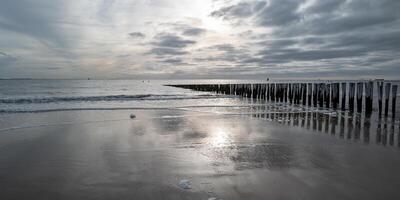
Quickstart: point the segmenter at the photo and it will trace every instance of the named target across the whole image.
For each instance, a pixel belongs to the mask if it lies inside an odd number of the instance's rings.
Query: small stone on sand
[[[181,180],[178,184],[179,187],[183,189],[191,189],[192,187],[191,186],[191,182],[188,180]]]

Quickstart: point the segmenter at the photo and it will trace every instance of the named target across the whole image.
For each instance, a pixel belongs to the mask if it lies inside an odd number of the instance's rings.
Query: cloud
[[[207,53],[208,56],[204,57],[198,57],[193,59],[197,61],[206,63],[209,62],[231,62],[233,66],[234,65],[240,64],[242,60],[248,59],[252,56],[251,55],[247,49],[246,51],[246,48],[235,47],[234,45],[224,43],[226,44],[219,44],[207,47],[199,50],[199,51]]]
[[[144,38],[145,36],[143,33],[139,32],[132,32],[128,34],[130,37],[135,38]]]
[[[0,52],[0,67],[2,66],[6,66],[18,60],[17,58],[6,53],[2,52]]]
[[[184,55],[189,53],[190,52],[174,48],[162,47],[155,47],[146,53],[148,54],[152,54],[160,56],[169,55]]]
[[[175,32],[176,34],[180,34],[186,36],[199,36],[204,34],[208,31],[204,28],[202,28],[198,26],[202,24],[202,22],[200,19],[194,18],[190,18],[190,20],[180,21],[175,22],[171,22],[165,23],[166,22],[160,23],[159,22],[159,26],[167,27],[171,29],[168,31]]]
[[[196,43],[196,41],[192,40],[183,39],[182,37],[175,35],[171,34],[167,34],[161,33],[163,34],[158,34],[155,38],[157,39],[152,44],[159,47],[176,48],[183,48]]]
[[[236,5],[229,6],[218,9],[220,10],[213,11],[210,15],[214,17],[222,17],[223,19],[230,20],[237,18],[245,18],[249,17],[253,15],[262,9],[267,3],[268,2],[262,1],[253,1],[249,2],[241,2]]]
[[[98,1],[38,0],[2,0],[0,7],[0,42],[1,46],[0,61],[1,76],[11,77],[19,76],[54,77],[83,77],[94,74],[107,78],[124,74],[149,74],[162,76],[166,74],[193,77],[213,75],[235,77],[264,76],[268,73],[283,76],[311,76],[335,74],[339,75],[376,74],[400,77],[400,21],[400,0],[219,0],[195,2],[188,0],[176,1],[172,0],[156,1],[137,0],[131,1],[102,0]]]
[[[161,60],[162,63],[164,63],[176,66],[186,65],[190,65],[190,64],[183,61],[183,59],[179,58],[171,58],[167,59]]]
[[[65,8],[66,10],[65,2],[61,0],[36,0],[38,1],[22,0],[15,1],[13,0],[5,0],[1,2],[0,9],[0,29],[7,30],[16,33],[26,35],[50,45],[66,46],[68,44],[65,38],[65,31],[60,30],[61,26],[58,22],[63,21],[63,15]]]
[[[246,31],[239,34],[240,38],[247,34],[246,38],[255,41],[250,43],[257,48],[257,53],[247,59],[236,60],[241,63],[276,69],[284,69],[283,71],[294,72],[298,69],[310,69],[346,73],[346,70],[358,71],[372,69],[365,66],[374,67],[385,63],[389,66],[398,61],[400,46],[400,14],[396,9],[400,8],[400,1],[391,0],[375,1],[353,0],[349,1],[343,0],[317,0],[313,1],[299,0],[269,0],[262,4],[258,1],[248,1],[221,8],[211,13],[211,16],[229,21],[236,26],[238,21],[247,21],[249,25],[258,28],[266,28],[271,31],[259,34],[252,31]],[[262,5],[255,9],[256,5]],[[388,68],[382,68],[382,70],[388,70]],[[400,69],[396,72],[400,74]]]
[[[169,33],[159,33],[161,34],[157,34],[154,38],[154,41],[150,43],[152,45],[151,49],[146,53],[156,55],[160,57],[165,56],[175,55],[176,56],[182,55],[189,54],[189,53],[185,48],[196,43],[196,41],[192,40],[185,39],[180,36]]]
[[[188,36],[198,36],[203,34],[207,31],[205,29],[194,27],[188,27],[184,29],[182,34]]]
[[[257,14],[257,18],[256,22],[258,25],[265,26],[283,26],[292,23],[299,22],[301,18],[301,13],[297,12],[300,5],[305,1],[303,0],[272,0],[268,2],[268,4]]]

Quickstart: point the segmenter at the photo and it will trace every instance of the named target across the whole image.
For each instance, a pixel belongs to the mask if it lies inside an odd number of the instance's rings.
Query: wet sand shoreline
[[[132,111],[103,111],[44,113],[31,115],[15,114],[3,119],[1,124],[27,122],[33,123],[86,122],[11,130],[0,133],[0,175],[1,199],[183,199],[206,199],[214,197],[224,199],[399,199],[400,193],[394,186],[400,181],[397,171],[400,165],[399,149],[395,146],[376,144],[374,136],[370,136],[371,142],[367,143],[353,139],[340,139],[340,123],[335,129],[335,137],[332,137],[332,126],[327,127],[329,135],[325,133],[325,126],[313,123],[313,118],[291,116],[290,125],[284,119],[288,119],[289,114],[284,118],[279,114],[268,117],[264,114],[244,115],[206,115],[188,110],[136,110],[137,121],[126,119]],[[178,182],[184,178],[192,182],[192,189],[186,190],[179,187]]]

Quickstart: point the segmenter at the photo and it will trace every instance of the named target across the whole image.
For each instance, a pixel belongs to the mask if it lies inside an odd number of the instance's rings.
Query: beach
[[[400,177],[396,175],[400,162],[398,148],[339,139],[328,134],[308,130],[250,116],[209,114],[179,110],[136,110],[132,111],[76,111],[28,114],[10,114],[6,119],[2,118],[3,125],[6,120],[15,121],[47,121],[47,125],[23,128],[0,132],[0,183],[2,199],[183,199],[336,199],[398,199],[400,193],[394,186],[400,181]],[[183,189],[178,186],[179,181],[184,179],[191,182],[191,189]],[[136,119],[129,119],[129,113],[136,113]]]
[[[12,81],[2,85],[0,117],[0,199],[205,199],[209,200],[222,199],[399,199],[400,193],[395,186],[400,180],[397,171],[400,166],[399,148],[400,140],[398,121],[386,118],[380,119],[375,114],[370,118],[365,118],[362,114],[323,109],[233,96],[168,87],[160,83],[132,81],[24,81],[13,85]],[[24,84],[31,85],[30,90],[21,90]]]

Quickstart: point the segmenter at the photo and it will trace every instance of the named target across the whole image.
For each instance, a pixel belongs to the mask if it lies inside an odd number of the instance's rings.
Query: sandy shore
[[[134,111],[96,111],[23,114],[2,115],[1,125],[3,129],[0,133],[0,199],[175,199],[247,199],[400,199],[400,192],[397,187],[400,180],[400,153],[398,148],[339,139],[329,134],[325,134],[299,127],[293,127],[250,116],[218,115],[206,113],[174,110],[138,110]],[[182,178],[191,181],[192,189],[182,189],[177,185]],[[129,119],[129,113],[135,113],[137,118],[133,120]],[[6,126],[14,129],[5,130]]]

